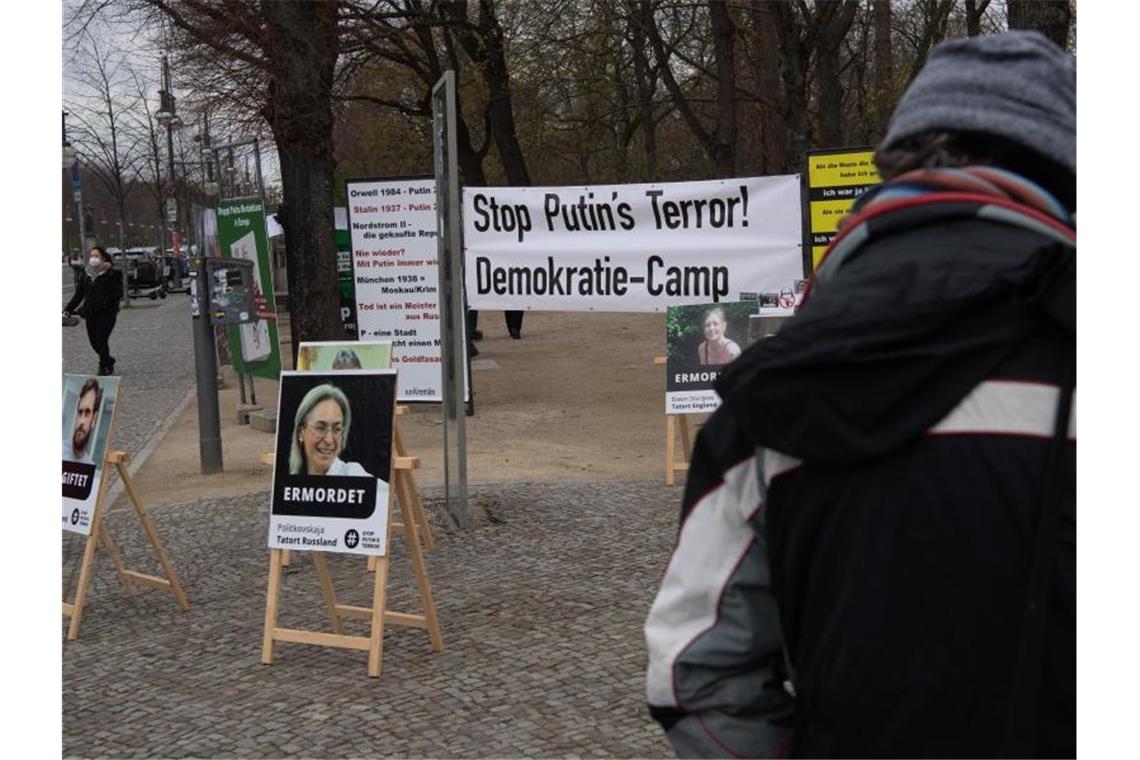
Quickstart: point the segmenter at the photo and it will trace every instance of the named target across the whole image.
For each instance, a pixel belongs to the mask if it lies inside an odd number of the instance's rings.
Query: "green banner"
[[[217,211],[218,238],[223,258],[239,258],[253,261],[254,307],[258,319],[252,323],[227,326],[228,341],[235,371],[275,380],[279,377],[281,366],[275,299],[263,201],[258,197],[226,199],[220,202]]]

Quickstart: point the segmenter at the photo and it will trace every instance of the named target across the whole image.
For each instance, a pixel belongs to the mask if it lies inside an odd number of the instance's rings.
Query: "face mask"
[[[100,257],[91,257],[89,260],[89,265],[93,268],[97,269],[102,267],[103,261]]]

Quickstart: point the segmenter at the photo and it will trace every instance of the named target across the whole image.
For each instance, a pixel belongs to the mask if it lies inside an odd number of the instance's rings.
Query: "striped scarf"
[[[859,196],[844,222],[862,212],[882,203],[938,192],[961,192],[1005,198],[1045,213],[1069,227],[1075,226],[1073,216],[1053,195],[1037,184],[1007,170],[986,166],[968,166],[970,167],[920,169],[902,174],[888,182],[870,189]]]

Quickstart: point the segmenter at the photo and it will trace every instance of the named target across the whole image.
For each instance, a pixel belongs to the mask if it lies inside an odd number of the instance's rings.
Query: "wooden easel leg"
[[[691,449],[688,424],[688,415],[681,415],[679,418],[679,424],[681,437],[682,457],[683,461],[688,462],[691,456]]]
[[[124,463],[117,461],[116,466],[129,498],[148,537],[163,570],[165,578],[169,581],[171,590],[182,610],[189,610],[189,602],[181,586],[173,565],[166,554],[158,534],[143,505],[134,487],[133,481]]]
[[[101,481],[92,520],[91,531],[87,538],[84,553],[81,564],[75,599],[71,609],[71,616],[67,636],[68,641],[77,639],[88,586],[90,579],[90,572],[98,540],[99,532],[102,526],[102,513],[105,506],[104,502],[108,488],[109,478],[104,474]]]
[[[129,597],[134,597],[136,592],[134,585],[127,573],[121,554],[111,537],[105,522],[102,522],[99,529],[98,542],[102,544],[111,559],[117,574],[126,592]]]
[[[329,612],[333,631],[337,634],[343,634],[344,632],[342,620],[338,612],[335,591],[325,556],[323,552],[312,552],[314,562],[322,594]]]
[[[291,550],[283,549],[282,552],[282,559],[281,563],[283,567],[287,567],[291,566],[291,562],[292,554]]]
[[[435,549],[435,539],[427,519],[426,512],[419,494],[417,485],[415,481],[413,471],[409,470],[406,473],[410,493],[411,507],[417,529],[423,532],[424,546],[429,549]]]
[[[71,617],[68,629],[67,640],[73,640],[77,638],[88,585],[90,578],[90,569],[94,555],[97,542],[96,534],[92,533],[87,538],[78,581],[78,586],[71,612]]]
[[[377,557],[374,579],[369,648],[368,673],[369,677],[380,677],[382,664],[382,653],[384,629],[384,611],[386,600],[386,588],[389,560],[387,556]]]
[[[272,549],[270,555],[270,562],[267,589],[266,607],[263,638],[263,648],[261,660],[263,664],[272,664],[273,659],[274,637],[277,620],[277,610],[281,572],[282,550],[278,549]]]
[[[369,555],[367,562],[367,572],[375,572],[376,570],[377,557],[374,555]]]
[[[675,484],[675,474],[674,469],[675,455],[676,415],[666,414],[666,450],[665,454],[666,464],[666,486],[672,486]]]
[[[426,517],[426,512],[423,506],[413,474],[411,470],[406,471],[409,481],[412,498],[412,510],[415,517],[415,526],[423,532],[424,544],[428,549],[435,549],[435,539]],[[402,457],[409,456],[404,444],[399,423],[399,417],[393,417],[393,442],[397,455]]]
[[[410,498],[407,471],[397,471],[395,480],[402,518],[406,526],[405,533],[424,612],[425,619],[433,650],[439,653],[443,648],[443,640],[437,617],[418,533],[414,528]]]

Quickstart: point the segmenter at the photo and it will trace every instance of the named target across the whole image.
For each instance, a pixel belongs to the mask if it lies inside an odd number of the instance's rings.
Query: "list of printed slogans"
[[[347,184],[349,218],[359,337],[364,340],[390,340],[393,346],[392,363],[400,372],[399,400],[439,401],[442,397],[440,370],[441,350],[439,315],[435,184],[432,178],[403,180],[350,180]]]
[[[809,212],[808,227],[813,269],[817,267],[827,247],[834,237],[841,219],[847,214],[858,195],[868,188],[879,184],[881,180],[873,161],[873,150],[808,152],[808,200]]]

